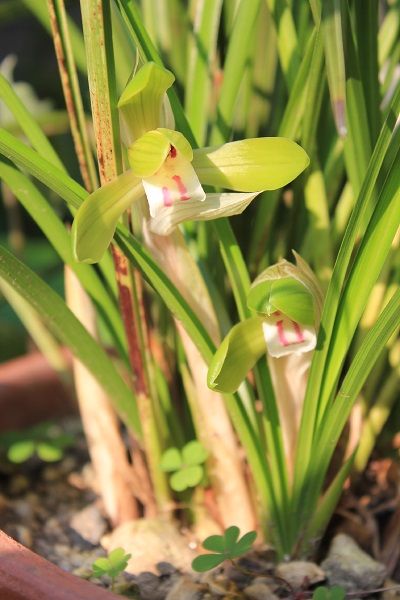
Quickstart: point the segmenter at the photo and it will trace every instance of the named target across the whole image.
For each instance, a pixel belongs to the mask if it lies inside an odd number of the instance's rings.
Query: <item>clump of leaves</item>
[[[318,586],[314,591],[312,596],[313,600],[344,600],[346,595],[346,591],[340,586],[324,587],[326,586]]]
[[[200,442],[193,440],[188,443],[180,450],[175,447],[168,448],[164,453],[161,460],[161,469],[165,472],[169,472],[173,473],[169,480],[171,487],[174,491],[181,492],[189,488],[194,487],[200,483],[204,475],[204,469],[202,465],[205,461],[207,457],[207,452]]]
[[[203,572],[216,567],[226,560],[232,560],[246,554],[251,548],[256,538],[256,531],[251,531],[245,534],[239,540],[240,529],[236,526],[231,526],[225,530],[224,535],[213,535],[206,538],[202,544],[204,549],[212,551],[214,554],[206,554],[196,557],[192,562],[192,569],[198,572]]]
[[[123,548],[119,547],[110,552],[106,557],[99,558],[93,563],[92,568],[93,576],[96,577],[108,576],[111,580],[111,587],[113,588],[116,577],[122,573],[126,569],[128,562],[131,557],[131,554],[127,554]]]
[[[46,462],[54,462],[59,460],[63,457],[65,449],[73,443],[73,437],[63,432],[61,428],[55,424],[50,422],[44,422],[29,429],[21,431],[14,431],[5,433],[0,436],[0,446],[5,449],[7,458],[12,462],[19,464],[24,462],[36,454],[42,460]]]

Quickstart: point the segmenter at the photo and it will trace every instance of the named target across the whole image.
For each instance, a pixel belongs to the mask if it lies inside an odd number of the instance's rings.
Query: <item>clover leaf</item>
[[[161,460],[161,469],[165,472],[173,473],[169,480],[171,487],[174,491],[181,492],[188,488],[197,486],[202,479],[204,474],[204,468],[201,466],[207,458],[207,452],[200,442],[193,440],[185,445],[181,451],[174,447],[167,449],[164,453]]]
[[[344,589],[340,586],[324,587],[326,586],[318,586],[314,591],[312,596],[313,600],[344,600],[346,593]]]
[[[36,453],[40,459],[46,462],[52,462],[60,460],[63,457],[64,449],[72,444],[73,440],[72,436],[63,433],[61,429],[56,425],[50,422],[44,422],[27,430],[8,432],[0,436],[0,446],[4,447],[6,451],[7,457],[11,462],[19,464],[25,462]]]
[[[203,572],[216,567],[226,560],[232,560],[248,552],[251,548],[255,540],[257,535],[256,531],[251,531],[245,534],[239,540],[240,529],[234,525],[225,530],[224,535],[212,535],[205,539],[202,545],[204,549],[212,551],[214,554],[206,554],[196,557],[192,562],[192,569],[198,572]]]
[[[113,582],[115,578],[126,569],[128,562],[131,557],[131,554],[126,554],[124,548],[118,547],[109,553],[107,557],[98,558],[92,565],[93,575],[96,577],[100,577],[106,575],[110,577]]]

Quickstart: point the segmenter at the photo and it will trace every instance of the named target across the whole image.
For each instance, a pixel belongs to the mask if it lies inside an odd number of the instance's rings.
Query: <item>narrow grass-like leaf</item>
[[[336,127],[339,135],[344,136],[347,132],[345,119],[346,109],[346,80],[341,17],[341,0],[324,0],[322,3],[322,26],[326,63],[326,69],[332,106]]]
[[[0,276],[14,288],[21,296],[27,300],[43,319],[53,333],[60,341],[70,348],[72,352],[87,368],[104,388],[112,400],[117,411],[121,418],[136,435],[140,435],[140,424],[133,394],[124,381],[105,352],[89,334],[67,307],[61,298],[44,282],[34,273],[4,248],[0,246]]]
[[[32,145],[37,151],[60,169],[65,170],[64,166],[50,143],[33,116],[31,115],[17,95],[10,84],[1,73],[0,76],[0,98],[6,105],[11,112]]]
[[[231,132],[231,128],[236,102],[244,68],[248,55],[249,49],[248,40],[252,33],[254,26],[260,7],[260,0],[248,0],[241,2],[238,9],[230,39],[226,57],[224,64],[224,78],[221,88],[217,111],[216,119],[211,136],[211,145],[220,144],[230,138]]]
[[[306,485],[303,491],[302,501],[304,506],[302,517],[306,519],[311,515],[316,505],[331,458],[341,433],[350,414],[352,408],[363,385],[387,342],[400,325],[400,290],[397,291],[382,312],[375,324],[366,335],[347,373],[331,407],[319,429],[317,439],[315,440],[313,461],[310,463],[307,476]]]
[[[310,65],[314,54],[316,42],[316,30],[314,30],[311,35],[307,45],[306,50],[293,85],[286,108],[279,125],[278,135],[291,139],[297,138],[306,103],[307,93],[307,81],[310,75]],[[265,251],[265,244],[269,236],[271,220],[276,208],[281,193],[279,190],[270,192],[264,194],[261,201],[257,203],[257,210],[254,222],[250,244],[249,255],[249,261],[251,265],[259,262],[261,256],[263,256]]]
[[[291,8],[291,3],[287,0],[266,0],[269,9],[274,19],[277,33],[277,42],[280,62],[286,81],[288,89],[292,89],[300,63],[301,57],[300,55],[296,29]]]
[[[162,66],[164,65],[142,22],[140,12],[134,1],[135,0],[115,0],[118,6],[130,32],[135,42],[143,57],[146,61],[153,61]],[[194,148],[196,145],[196,141],[189,126],[187,119],[175,91],[172,87],[168,92],[168,96],[174,113],[177,129],[183,133]]]
[[[47,201],[34,184],[22,173],[12,165],[0,160],[0,179],[5,182],[43,232],[63,261],[72,268],[95,303],[103,319],[107,324],[119,348],[125,355],[126,349],[126,342],[119,314],[115,302],[110,296],[94,269],[90,267],[76,263],[72,255],[71,237],[61,221]]]
[[[88,134],[85,114],[77,74],[68,20],[65,9],[64,0],[48,0],[48,5],[50,21],[63,90],[73,139],[82,177],[87,191],[93,191],[97,186],[97,174],[95,168]]]
[[[341,291],[350,261],[357,234],[360,229],[366,211],[370,204],[379,172],[392,141],[397,149],[394,131],[398,114],[400,110],[400,88],[394,98],[387,118],[383,126],[368,167],[367,174],[355,207],[352,213],[339,251],[324,305],[319,336],[310,371],[299,435],[297,450],[293,503],[301,502],[301,487],[304,483],[313,445],[315,417],[318,407],[319,391],[330,345],[330,341]]]
[[[339,375],[342,364],[359,320],[365,307],[370,293],[377,279],[385,261],[400,222],[400,151],[397,156],[388,175],[383,187],[376,207],[357,254],[340,301],[336,318],[326,365],[323,385],[321,389],[320,408],[322,412],[327,401],[331,395]]]
[[[158,266],[147,250],[121,225],[117,225],[116,241],[127,256],[137,266],[171,311],[183,324],[187,332],[198,348],[208,365],[215,350],[215,347],[197,316],[165,274]],[[68,204],[77,209],[88,195],[84,189],[66,174],[54,168],[51,164],[6,131],[0,129],[0,152],[34,176],[63,198]],[[266,507],[271,505],[276,518],[276,527],[280,528],[279,515],[270,473],[268,469],[258,440],[246,410],[240,399],[236,395],[224,397],[229,413],[242,444],[246,450],[248,459],[258,487],[264,518],[267,517]]]
[[[344,463],[327,489],[324,493],[320,501],[302,540],[302,546],[307,555],[309,550],[308,545],[312,545],[317,540],[318,540],[326,528],[329,522],[343,492],[343,487],[345,482],[351,471],[354,462],[355,450],[350,457]]]
[[[185,96],[185,110],[194,135],[199,145],[203,145],[205,141],[208,114],[210,103],[210,92],[212,88],[213,67],[219,22],[222,4],[222,0],[200,0],[196,5],[196,10],[193,33],[191,34],[187,78]]]
[[[86,74],[86,60],[84,43],[81,32],[72,19],[68,18],[68,27],[70,32],[72,47],[76,63],[78,67],[83,74]],[[51,29],[46,0],[21,0],[25,5],[35,16],[38,20],[49,33],[51,33]]]
[[[345,27],[344,33],[346,49],[345,59],[346,63],[346,117],[348,133],[345,140],[344,148],[346,169],[355,194],[359,193],[366,173],[371,153],[371,134],[364,92],[359,64],[349,11],[345,9],[343,16]]]
[[[116,239],[121,248],[142,271],[151,284],[161,296],[169,308],[184,324],[206,361],[209,362],[214,351],[214,346],[201,323],[165,274],[157,265],[148,252],[123,226],[118,225]],[[0,129],[0,153],[6,156],[25,169],[59,195],[69,204],[77,209],[88,195],[86,191],[70,177],[50,165],[46,160],[41,158],[38,154],[8,133]]]
[[[379,7],[378,2],[369,2],[360,4],[356,2],[354,5],[355,21],[355,28],[357,35],[357,49],[359,60],[360,70],[364,93],[372,144],[376,142],[381,126],[380,97],[380,90],[378,74],[378,15]]]

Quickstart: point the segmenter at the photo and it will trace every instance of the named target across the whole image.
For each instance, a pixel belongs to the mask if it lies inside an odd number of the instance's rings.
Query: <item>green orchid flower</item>
[[[305,151],[292,140],[277,137],[250,139],[232,142],[216,147],[193,149],[186,138],[174,129],[173,121],[165,93],[175,79],[170,72],[154,63],[147,63],[129,82],[119,101],[119,106],[130,169],[113,181],[97,190],[87,198],[78,211],[73,226],[74,253],[77,260],[83,262],[98,262],[111,242],[119,217],[135,202],[147,197],[149,211],[148,222],[150,231],[159,235],[169,235],[180,223],[190,220],[207,220],[240,214],[259,193],[283,187],[299,175],[309,165],[309,158]],[[232,191],[217,193],[205,193],[202,185],[208,185]]]
[[[322,291],[309,265],[295,252],[296,265],[284,260],[266,269],[252,284],[247,299],[248,306],[256,315],[234,326],[225,338],[214,356],[208,371],[208,384],[211,389],[230,393],[235,391],[246,377],[248,372],[265,353],[271,358],[276,359],[309,353],[315,348],[322,304]]]

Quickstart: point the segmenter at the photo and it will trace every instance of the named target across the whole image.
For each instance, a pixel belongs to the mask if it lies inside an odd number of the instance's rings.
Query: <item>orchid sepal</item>
[[[134,75],[127,85],[119,100],[118,105],[119,110],[123,124],[129,135],[129,143],[138,138],[148,131],[154,130],[159,126],[161,118],[163,104],[166,92],[172,85],[175,80],[174,75],[168,70],[153,62],[148,62]]]
[[[219,187],[236,191],[249,192],[272,190],[285,186],[298,176],[309,165],[309,158],[306,152],[295,142],[286,138],[276,137],[265,137],[248,139],[228,143],[218,147],[210,147],[194,150],[193,165],[202,184]]]
[[[236,391],[250,370],[265,352],[265,344],[262,326],[263,321],[262,317],[256,316],[245,320],[235,325],[226,336],[213,357],[209,367],[207,381],[208,387],[213,390],[228,393],[232,393]]]
[[[95,263],[100,261],[112,240],[119,218],[135,201],[143,197],[144,192],[141,180],[134,176],[130,170],[90,194],[80,207],[75,217],[71,231],[74,257],[78,262]]]

